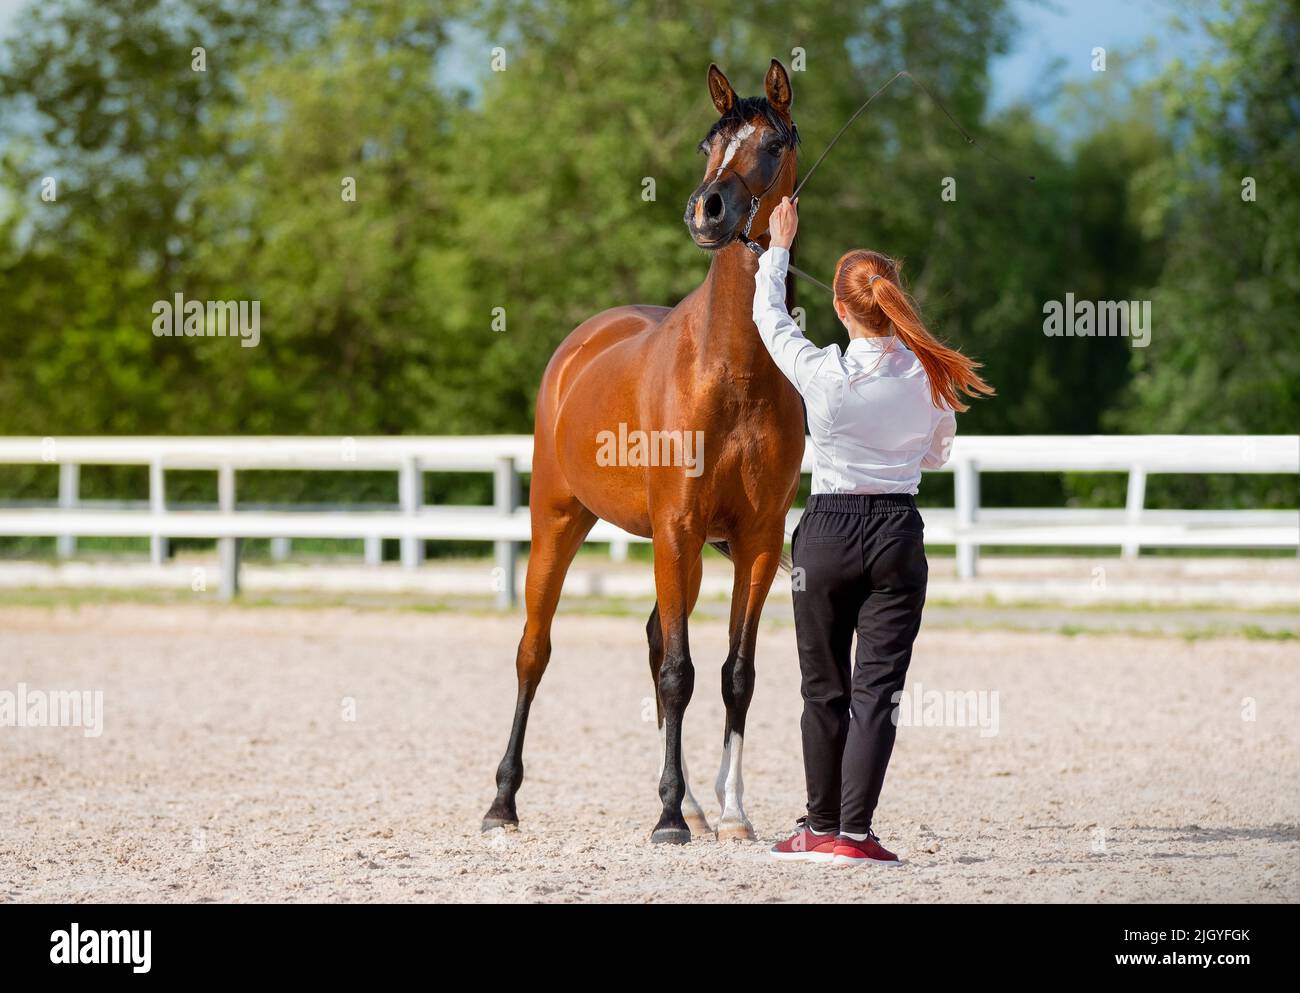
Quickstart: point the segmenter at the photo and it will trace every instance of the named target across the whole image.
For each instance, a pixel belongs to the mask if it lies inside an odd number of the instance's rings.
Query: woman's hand
[[[771,235],[770,246],[790,249],[798,227],[797,198],[792,202],[789,197],[783,197],[781,203],[776,206],[772,212],[769,224]]]

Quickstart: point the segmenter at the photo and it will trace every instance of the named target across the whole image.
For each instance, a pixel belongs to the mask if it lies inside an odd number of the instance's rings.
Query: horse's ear
[[[711,98],[715,107],[720,115],[726,115],[735,104],[736,95],[727,78],[715,64],[711,64],[708,73],[708,84]]]
[[[791,85],[787,71],[780,61],[773,59],[765,78],[765,89],[766,97],[770,105],[780,112],[788,115],[793,96]]]

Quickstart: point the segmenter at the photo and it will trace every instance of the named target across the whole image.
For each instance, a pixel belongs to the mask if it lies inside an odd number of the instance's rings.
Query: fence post
[[[59,507],[66,510],[75,509],[79,500],[79,465],[75,463],[61,463],[59,467],[59,480],[58,503]],[[76,534],[62,534],[56,537],[56,553],[59,558],[68,558],[76,555],[77,539]]]
[[[150,505],[152,513],[160,515],[164,513],[166,504],[164,468],[161,459],[154,459],[150,464]],[[162,565],[168,556],[169,551],[167,538],[156,533],[150,539],[151,562],[156,565]]]
[[[973,579],[977,570],[978,544],[968,538],[962,540],[961,532],[973,526],[977,518],[979,501],[979,486],[978,467],[974,461],[969,459],[958,462],[955,471],[955,504],[957,527],[959,535],[956,545],[957,571],[960,579]]]
[[[621,537],[610,540],[610,557],[612,561],[619,562],[623,562],[627,561],[629,550],[629,539]]]
[[[1129,470],[1126,504],[1126,521],[1129,526],[1135,527],[1139,525],[1145,500],[1146,471],[1143,466],[1134,464]],[[1127,559],[1139,558],[1140,548],[1138,541],[1126,541],[1122,547],[1122,558]]]
[[[273,561],[281,562],[285,561],[289,558],[291,550],[291,539],[284,537],[271,538],[270,545],[270,554]]]
[[[494,542],[495,572],[500,582],[496,590],[496,606],[500,609],[512,609],[517,601],[516,570],[519,547],[519,542],[505,540]],[[504,457],[497,460],[494,475],[494,505],[498,513],[508,517],[518,509],[520,492],[519,479],[514,458]]]
[[[423,496],[423,475],[419,460],[413,456],[403,460],[399,476],[399,500],[403,513],[410,517],[417,515],[422,504]],[[423,541],[410,534],[403,534],[400,540],[402,566],[408,569],[416,569],[423,559]]]
[[[375,536],[367,536],[363,539],[364,545],[364,562],[368,565],[378,565],[382,563],[382,538]]]
[[[220,574],[220,595],[223,600],[232,600],[239,593],[239,564],[241,539],[234,537],[224,537],[217,540]],[[235,470],[231,464],[224,464],[219,468],[218,479],[218,497],[219,509],[224,514],[233,514],[236,506],[235,483]]]

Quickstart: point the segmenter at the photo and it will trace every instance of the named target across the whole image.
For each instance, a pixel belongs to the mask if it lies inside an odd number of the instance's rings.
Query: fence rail
[[[60,467],[57,506],[0,506],[0,536],[54,536],[60,557],[75,555],[78,537],[149,537],[154,562],[165,560],[169,538],[217,539],[223,596],[234,596],[238,589],[239,539],[271,538],[274,556],[283,557],[292,538],[363,538],[367,561],[378,562],[381,540],[398,539],[404,567],[418,568],[426,539],[493,541],[499,577],[498,604],[514,605],[518,547],[529,539],[528,508],[520,506],[520,477],[531,469],[532,439],[527,436],[475,436],[471,437],[120,437],[0,438],[0,464],[55,464]],[[1152,474],[1300,473],[1300,436],[958,436],[945,472],[955,473],[954,507],[926,511],[928,543],[956,547],[959,576],[975,576],[979,546],[1119,547],[1131,558],[1142,546],[1180,548],[1300,548],[1300,510],[1145,510],[1146,479]],[[390,471],[397,474],[397,504],[386,508],[357,509],[313,504],[290,508],[238,507],[235,474],[247,470]],[[978,493],[981,472],[1068,472],[1074,471],[1127,473],[1127,497],[1124,509],[1034,508],[983,508]],[[148,505],[89,503],[79,499],[81,465],[140,465],[150,467]],[[491,473],[494,479],[494,503],[483,508],[423,504],[423,472]],[[216,471],[219,498],[215,509],[181,508],[166,502],[166,472],[180,469]],[[628,542],[648,540],[600,520],[588,540],[610,543],[616,557],[625,554]],[[798,522],[797,509],[788,518],[788,531]],[[808,453],[802,471],[812,471]]]

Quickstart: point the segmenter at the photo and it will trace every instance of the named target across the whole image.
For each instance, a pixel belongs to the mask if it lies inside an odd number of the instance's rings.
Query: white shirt
[[[836,344],[819,349],[804,336],[785,308],[785,288],[789,251],[775,246],[760,256],[752,318],[775,363],[804,397],[814,453],[812,493],[916,494],[922,469],[945,465],[956,428],[953,410],[933,405],[928,377],[917,357],[897,337],[853,338],[843,353]]]

